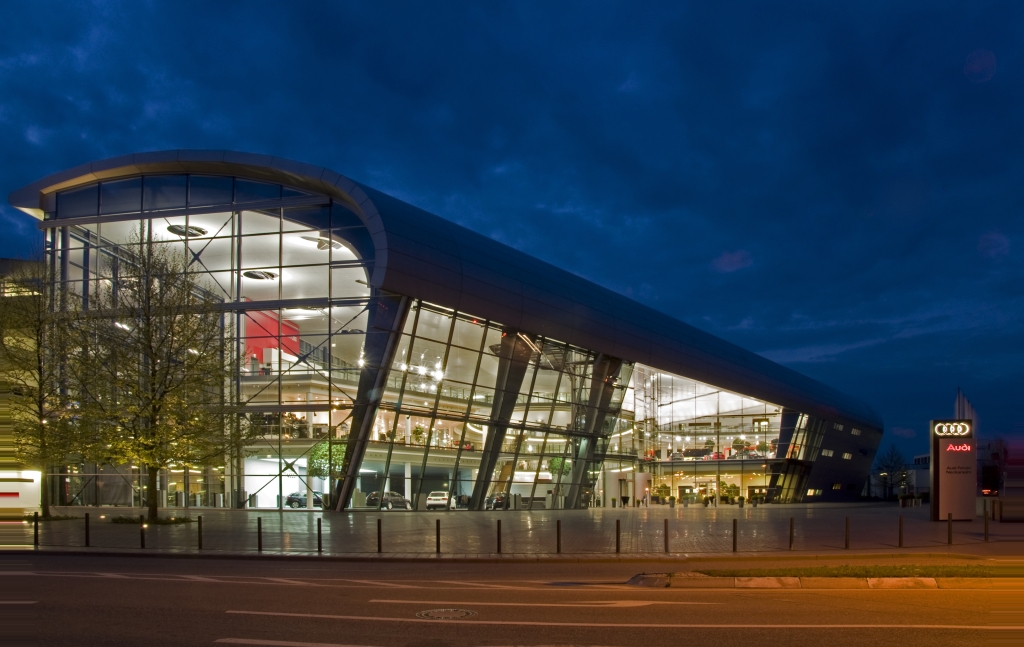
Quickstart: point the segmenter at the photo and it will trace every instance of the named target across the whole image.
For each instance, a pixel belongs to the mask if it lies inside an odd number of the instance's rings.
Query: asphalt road
[[[326,563],[62,556],[58,555],[0,556],[0,624],[8,644],[133,646],[192,645],[360,646],[591,645],[657,647],[663,645],[779,644],[833,647],[889,643],[902,645],[1021,645],[1022,632],[990,627],[1016,619],[1024,605],[1024,590],[776,590],[644,588],[624,584],[632,575],[645,570],[643,564],[476,564]],[[465,618],[429,619],[416,614],[437,609],[459,609],[434,615],[450,616],[470,612]]]

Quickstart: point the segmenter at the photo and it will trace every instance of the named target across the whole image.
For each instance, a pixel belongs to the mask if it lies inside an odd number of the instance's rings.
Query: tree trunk
[[[158,502],[159,494],[157,490],[159,468],[152,466],[148,466],[147,507],[148,505],[148,512],[147,521],[153,523],[157,522],[158,516]]]
[[[41,471],[40,484],[40,499],[41,517],[50,517],[50,491],[49,470],[45,465]]]

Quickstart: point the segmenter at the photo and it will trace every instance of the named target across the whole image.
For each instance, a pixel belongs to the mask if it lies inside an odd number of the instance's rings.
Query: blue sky
[[[983,435],[1024,434],[1015,406],[1024,374],[1024,233],[1021,179],[1024,175],[1024,4],[949,1],[895,3],[469,3],[41,2],[8,4],[0,25],[0,171],[5,193],[44,175],[94,159],[138,151],[178,148],[232,149],[277,155],[326,166],[650,305],[868,401],[886,419],[886,439],[910,454],[924,451],[927,420],[950,415],[959,385],[979,410]],[[25,256],[36,240],[32,219],[2,205],[0,256]]]

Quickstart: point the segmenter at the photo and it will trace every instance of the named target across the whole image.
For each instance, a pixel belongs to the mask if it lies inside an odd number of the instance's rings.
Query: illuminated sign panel
[[[971,422],[941,422],[935,421],[933,424],[933,435],[941,437],[967,437],[972,436]]]
[[[930,463],[931,477],[931,515],[933,521],[945,521],[951,512],[954,520],[973,520],[975,516],[975,504],[977,483],[976,470],[977,445],[973,434],[973,420],[937,420],[930,423],[931,459]]]

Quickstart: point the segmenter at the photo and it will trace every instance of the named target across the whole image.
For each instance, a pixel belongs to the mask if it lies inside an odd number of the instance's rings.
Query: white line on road
[[[347,645],[331,643],[319,643],[305,642],[283,641],[237,638],[223,638],[214,641],[214,643],[244,645],[252,645],[272,647],[366,647],[368,646]]]
[[[28,605],[37,604],[39,601],[0,601],[0,605]]]
[[[582,608],[623,608],[640,607],[658,604],[663,605],[716,605],[725,603],[715,602],[668,601],[630,600],[588,601],[576,603],[530,603],[508,602],[469,602],[406,600],[373,599],[368,602],[373,603],[417,604],[428,605],[456,605],[528,607],[559,607]]]
[[[854,629],[981,630],[1024,630],[1024,625],[990,626],[986,625],[892,624],[739,624],[735,623],[705,624],[698,623],[688,624],[592,623],[569,622],[460,620],[353,616],[322,614],[314,614],[236,610],[227,610],[227,614],[267,616],[379,622],[432,623],[451,623],[467,625],[539,626],[650,629],[666,628],[671,629]]]

